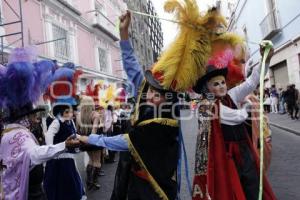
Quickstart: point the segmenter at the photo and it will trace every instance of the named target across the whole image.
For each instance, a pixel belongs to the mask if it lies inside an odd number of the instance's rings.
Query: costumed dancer
[[[127,134],[110,137],[101,136],[92,134],[88,137],[80,136],[82,142],[94,145],[101,146],[114,151],[130,151],[132,157],[130,165],[129,178],[127,187],[121,188],[125,190],[126,198],[130,200],[137,199],[153,200],[158,199],[175,199],[177,194],[176,176],[176,172],[178,156],[178,122],[172,116],[171,108],[165,107],[164,112],[158,118],[158,106],[168,102],[168,106],[176,102],[176,94],[163,88],[153,76],[151,71],[147,71],[145,75],[147,81],[143,81],[140,92],[139,99],[135,114],[133,129]],[[131,58],[135,61],[134,72],[141,81],[144,77],[140,67],[137,63],[135,57],[130,53]],[[147,98],[141,98],[143,93],[147,95]],[[165,97],[168,92],[169,100]],[[119,192],[124,194],[124,190]],[[125,44],[129,45],[128,40]],[[131,46],[127,46],[131,49]]]
[[[76,135],[77,132],[75,124],[73,120],[73,113],[77,103],[76,99],[75,99],[77,79],[81,72],[70,67],[64,67],[57,69],[54,75],[54,81],[50,86],[48,95],[53,104],[53,114],[55,118],[50,125],[45,136],[46,140],[46,144],[50,145],[59,143],[69,137]],[[77,169],[75,161],[75,150],[69,150],[47,162],[45,171],[44,182],[44,187],[48,200],[63,200],[67,199],[78,200],[85,198],[85,193],[81,178]]]
[[[69,137],[55,145],[39,146],[38,142],[34,135],[30,132],[29,128],[33,121],[35,113],[42,111],[42,109],[35,109],[34,105],[38,100],[40,96],[51,82],[54,69],[54,64],[49,61],[41,61],[34,64],[35,56],[31,50],[22,48],[16,49],[12,52],[8,66],[0,75],[0,108],[5,110],[8,114],[5,120],[5,126],[1,135],[0,156],[0,160],[5,167],[3,173],[3,195],[5,200],[46,199],[45,194],[42,188],[43,172],[43,167],[41,164],[63,153],[69,148],[79,146],[79,141],[74,140]]]
[[[227,77],[231,77],[226,80],[228,90],[232,89],[240,84],[248,77],[252,74],[252,68],[248,65],[246,65],[246,61],[249,56],[243,41],[239,37],[232,34],[232,39],[236,38],[237,43],[230,42],[233,47],[225,47],[233,50],[232,51],[231,56],[228,52],[226,60],[231,60],[227,66],[228,72]],[[255,96],[254,91],[248,94],[241,105],[244,108],[248,107],[247,111],[249,116],[245,122],[246,127],[252,142],[257,155],[259,155],[259,139],[260,135],[259,130],[259,99]],[[268,170],[270,165],[271,159],[271,131],[268,122],[268,116],[264,115],[264,162],[264,166],[266,173]],[[239,111],[238,109],[232,112],[232,117],[239,116]],[[215,55],[218,50],[216,50],[222,48],[222,45],[214,44],[215,49]],[[219,62],[223,59],[220,58],[218,62]],[[263,52],[260,53],[263,54]]]
[[[114,196],[110,199],[152,199],[169,199],[173,200],[177,198],[177,184],[176,177],[179,148],[178,133],[179,133],[178,122],[175,118],[179,116],[179,109],[177,94],[178,91],[185,91],[196,83],[198,77],[205,72],[204,69],[206,62],[202,62],[203,58],[208,57],[209,52],[205,51],[201,51],[201,46],[207,43],[213,34],[210,30],[215,28],[219,19],[218,13],[214,12],[201,17],[197,16],[192,17],[192,21],[197,22],[198,28],[192,24],[186,23],[190,18],[188,14],[193,8],[195,1],[187,0],[181,11],[184,12],[180,25],[181,29],[179,34],[168,50],[163,53],[159,61],[153,65],[152,69],[147,71],[143,74],[142,70],[134,55],[133,49],[129,41],[129,34],[128,30],[130,23],[130,12],[120,17],[120,32],[121,40],[120,44],[122,52],[123,64],[129,80],[135,86],[133,95],[137,97],[135,111],[132,117],[133,128],[128,134],[112,137],[106,137],[94,135],[93,134],[88,137],[81,137],[80,140],[86,143],[97,145],[120,151],[130,151],[132,158],[130,162],[128,183],[124,182],[115,183],[114,193],[122,194]],[[174,1],[167,1],[165,5],[165,10],[169,12],[175,12],[177,6],[181,5]],[[202,31],[198,30],[209,30],[204,34],[207,40],[201,40]],[[121,172],[120,176],[126,176],[126,173]],[[116,177],[117,181],[123,179]]]
[[[232,39],[228,39],[227,35],[231,33],[222,33],[212,44],[212,51],[207,66],[206,74],[199,79],[193,91],[204,95],[205,100],[200,103],[199,110],[199,132],[197,137],[194,184],[193,189],[193,200],[200,200],[216,199],[229,200],[257,200],[259,192],[259,159],[248,133],[244,123],[248,116],[247,110],[252,107],[250,103],[245,103],[242,109],[237,108],[244,103],[245,97],[256,89],[259,82],[261,68],[261,64],[255,67],[251,75],[243,82],[239,85],[227,91],[227,86],[226,79],[230,80],[235,77],[230,76],[230,72],[228,67],[234,60],[234,49],[235,45],[233,42],[237,36],[231,35]],[[276,198],[266,177],[264,175],[263,196],[263,200],[274,200]],[[266,63],[266,72],[272,55],[272,51],[268,57]],[[265,51],[262,47],[261,51]]]
[[[90,134],[97,134],[100,124],[101,119],[99,118],[101,117],[99,113],[95,110],[95,103],[92,97],[90,96],[82,96],[81,100],[80,101],[79,109],[80,111],[77,117],[77,122],[78,130],[78,134],[87,136]],[[87,189],[90,190],[94,188],[96,189],[100,189],[100,186],[98,182],[98,176],[100,175],[104,175],[101,171],[101,160],[102,150],[97,147],[96,148],[91,146],[89,149],[86,149],[89,157],[89,161],[86,170],[87,175],[86,179]]]

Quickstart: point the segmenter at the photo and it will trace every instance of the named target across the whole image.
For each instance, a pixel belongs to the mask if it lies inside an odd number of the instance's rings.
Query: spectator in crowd
[[[92,97],[84,96],[83,96],[81,100],[79,108],[80,108],[80,112],[77,117],[78,132],[81,135],[89,136],[91,134],[97,134],[100,122],[100,114],[96,111],[95,110],[95,105],[94,101]],[[102,149],[97,148],[99,147],[91,146],[87,151],[89,157],[89,161],[86,170],[87,175],[86,179],[87,189],[90,190],[95,188],[96,189],[100,189],[100,185],[98,182],[98,175],[101,175],[101,153]]]
[[[271,99],[268,93],[265,93],[264,104],[264,110],[266,113],[270,113]]]
[[[300,93],[298,89],[296,89],[297,96],[296,105],[297,110],[299,110],[300,108]],[[298,119],[298,118],[297,117],[297,119]]]
[[[279,113],[281,114],[285,114],[286,110],[285,109],[285,104],[284,106],[285,102],[285,93],[286,91],[281,88],[279,88]]]
[[[271,112],[274,113],[278,113],[278,99],[279,95],[275,86],[276,85],[272,85],[271,89],[270,89],[271,105]]]
[[[296,89],[294,84],[293,84],[289,86],[286,93],[286,101],[288,109],[288,111],[290,115],[292,120],[297,119],[298,119],[298,108],[296,104],[296,103],[298,100],[298,91]]]
[[[113,125],[114,119],[113,114],[114,110],[112,105],[108,105],[107,109],[105,110],[104,117],[104,132],[108,137],[113,136]],[[113,163],[115,160],[115,152],[113,151],[108,150],[108,158],[106,160],[107,163]]]

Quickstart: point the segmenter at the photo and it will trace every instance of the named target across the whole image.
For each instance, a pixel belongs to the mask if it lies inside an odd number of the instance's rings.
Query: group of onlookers
[[[277,89],[274,85],[270,88],[265,89],[264,108],[267,113],[276,113],[283,114],[288,113],[292,120],[299,118],[298,113],[300,105],[300,96],[298,89],[296,89],[295,84],[291,84],[286,87],[286,89],[281,88],[281,87]]]

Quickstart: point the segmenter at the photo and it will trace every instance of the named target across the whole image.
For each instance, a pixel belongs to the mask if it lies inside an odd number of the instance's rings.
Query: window
[[[70,46],[68,34],[68,31],[54,24],[52,24],[53,38],[55,40],[59,39],[59,40],[54,42],[54,46],[55,56],[58,58],[64,59],[68,59],[70,55]]]
[[[102,48],[98,48],[99,62],[99,66],[100,72],[108,72],[108,55],[106,50]]]

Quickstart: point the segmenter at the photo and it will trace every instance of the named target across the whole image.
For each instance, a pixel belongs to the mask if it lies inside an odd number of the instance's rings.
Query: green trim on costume
[[[147,174],[148,180],[150,184],[153,188],[154,190],[159,196],[162,200],[169,200],[166,194],[165,193],[153,177],[148,170],[139,154],[132,143],[128,134],[125,134],[124,137],[127,141],[128,143],[128,147],[130,152],[134,159],[138,164]]]

